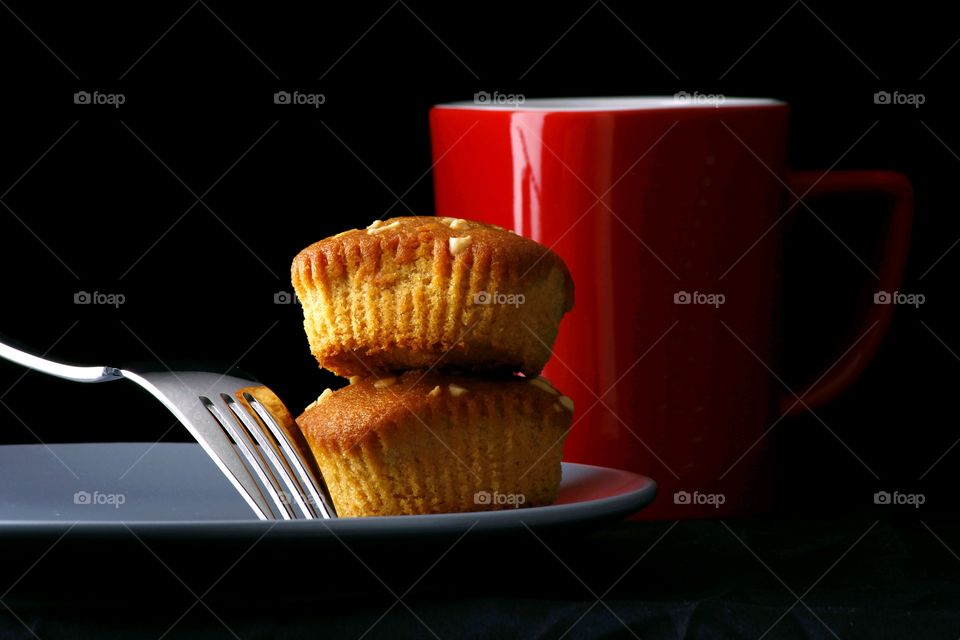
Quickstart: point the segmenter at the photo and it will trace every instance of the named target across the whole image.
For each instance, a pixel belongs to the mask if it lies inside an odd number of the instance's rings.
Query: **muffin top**
[[[350,448],[369,434],[404,422],[418,424],[443,412],[463,420],[462,412],[479,411],[487,413],[495,406],[508,411],[547,416],[556,415],[569,424],[573,410],[573,402],[554,388],[545,378],[460,376],[414,370],[397,376],[383,377],[351,378],[351,384],[336,391],[326,390],[296,421],[308,439],[335,442],[341,447]]]
[[[293,272],[318,260],[327,265],[346,264],[349,256],[358,255],[378,262],[381,256],[390,255],[396,264],[409,263],[426,254],[434,257],[441,255],[452,261],[459,258],[475,260],[488,255],[495,262],[508,265],[523,275],[542,273],[551,269],[559,269],[565,275],[564,311],[573,309],[573,281],[563,260],[551,250],[536,242],[495,225],[458,218],[426,216],[407,216],[375,221],[365,229],[348,230],[314,243],[299,253],[294,260]]]

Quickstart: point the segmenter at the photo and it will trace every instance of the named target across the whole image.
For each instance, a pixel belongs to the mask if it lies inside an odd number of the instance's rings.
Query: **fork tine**
[[[249,468],[253,471],[281,516],[285,520],[292,519],[293,515],[287,502],[280,496],[278,484],[270,468],[251,439],[242,423],[227,417],[209,397],[199,396],[200,401],[230,436],[236,444]]]
[[[335,508],[327,490],[322,476],[300,455],[299,451],[308,450],[295,423],[291,425],[283,424],[253,395],[249,392],[245,392],[241,395],[269,429],[296,474],[301,486],[306,490],[309,496],[308,502],[314,505],[324,519],[336,518]]]
[[[223,400],[231,410],[243,423],[247,431],[253,438],[273,468],[275,475],[286,488],[286,492],[293,500],[304,518],[311,519],[318,518],[319,514],[312,505],[308,496],[297,480],[281,449],[260,419],[248,406],[245,402],[238,401],[227,394],[220,394]]]

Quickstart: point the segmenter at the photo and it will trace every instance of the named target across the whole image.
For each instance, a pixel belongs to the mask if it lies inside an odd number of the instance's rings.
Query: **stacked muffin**
[[[455,512],[550,504],[559,489],[562,441],[572,422],[573,403],[538,374],[548,359],[561,317],[573,307],[573,284],[563,260],[545,247],[495,226],[454,218],[405,217],[375,222],[366,229],[347,231],[308,246],[293,260],[292,283],[302,304],[309,347],[321,366],[350,379],[351,384],[337,391],[326,390],[297,420],[323,473],[340,517]]]

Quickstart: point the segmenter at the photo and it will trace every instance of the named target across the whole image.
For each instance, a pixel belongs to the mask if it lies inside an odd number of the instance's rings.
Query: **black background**
[[[947,452],[960,436],[953,405],[960,369],[960,336],[953,301],[960,250],[950,251],[960,236],[954,196],[960,160],[954,93],[960,54],[949,4],[769,3],[757,8],[724,3],[630,3],[611,0],[597,3],[330,3],[307,8],[298,3],[240,6],[236,3],[76,4],[53,9],[37,3],[10,2],[0,8],[0,59],[3,67],[0,172],[0,332],[36,352],[72,362],[134,367],[139,362],[238,364],[277,390],[296,409],[338,380],[317,368],[307,349],[298,306],[274,304],[275,293],[288,291],[291,257],[314,240],[384,215],[433,211],[427,112],[433,103],[470,98],[477,91],[520,93],[526,96],[670,94],[680,91],[777,97],[793,104],[791,165],[800,168],[885,168],[906,172],[916,189],[915,229],[903,291],[927,296],[921,309],[901,308],[879,356],[863,377],[839,400],[817,412],[830,429],[808,416],[777,426],[779,508],[793,512],[869,507],[873,490],[924,491],[928,510],[952,510],[960,449]],[[875,285],[853,253],[873,261],[872,243],[884,220],[870,209],[848,202],[814,203],[830,230],[802,211],[788,222],[784,335],[786,379],[793,383],[844,350],[851,311]],[[187,439],[187,435],[155,402],[130,384],[81,387],[0,363],[0,442]],[[127,300],[120,308],[72,304],[76,291],[121,293]],[[324,93],[321,108],[273,104],[278,90]],[[127,100],[121,107],[73,104],[74,92],[121,92]],[[873,94],[882,90],[924,94],[923,106],[874,105]]]

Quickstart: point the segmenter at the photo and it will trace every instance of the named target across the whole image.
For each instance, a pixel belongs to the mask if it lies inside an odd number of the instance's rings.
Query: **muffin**
[[[572,423],[573,403],[542,378],[529,379],[520,377],[482,378],[410,370],[397,377],[355,379],[352,384],[337,391],[325,391],[297,420],[326,480],[338,514],[345,517],[459,512],[549,505],[556,499],[561,477],[562,442]]]
[[[304,311],[304,324],[311,350],[321,366],[343,376],[381,374],[396,371],[435,367],[448,371],[487,372],[522,372],[530,377],[538,374],[550,356],[561,317],[573,307],[573,283],[565,264],[555,253],[535,242],[496,226],[455,218],[402,217],[376,222],[365,229],[347,231],[314,243],[295,256],[291,280]]]

